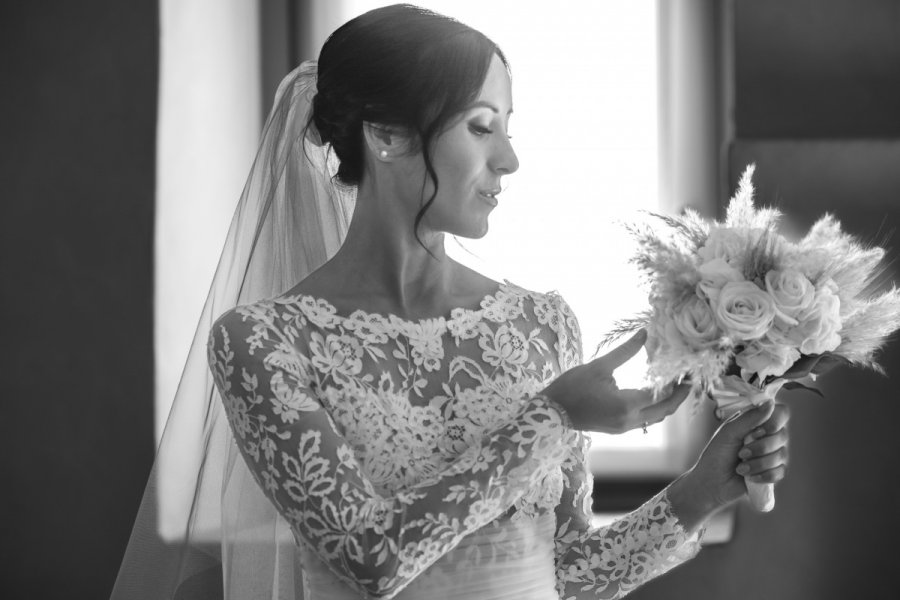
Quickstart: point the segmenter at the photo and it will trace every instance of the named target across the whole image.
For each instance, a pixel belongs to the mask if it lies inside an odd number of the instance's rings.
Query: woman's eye
[[[493,133],[493,131],[489,128],[478,125],[473,124],[469,126],[471,132],[479,136]]]

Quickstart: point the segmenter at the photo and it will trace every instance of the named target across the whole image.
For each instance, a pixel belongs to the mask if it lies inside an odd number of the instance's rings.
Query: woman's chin
[[[489,230],[487,215],[479,219],[470,219],[460,223],[459,219],[452,223],[430,224],[426,224],[426,228],[431,229],[431,231],[438,232],[459,238],[470,239],[479,239],[485,237]]]
[[[489,230],[488,221],[485,219],[484,221],[467,227],[460,231],[452,233],[457,237],[468,239],[480,239],[486,236]]]

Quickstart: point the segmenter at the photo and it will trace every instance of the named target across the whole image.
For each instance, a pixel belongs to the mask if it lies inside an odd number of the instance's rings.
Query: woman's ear
[[[367,146],[377,160],[384,162],[390,162],[407,152],[409,145],[408,134],[404,128],[368,122],[363,122],[363,129],[364,138]]]

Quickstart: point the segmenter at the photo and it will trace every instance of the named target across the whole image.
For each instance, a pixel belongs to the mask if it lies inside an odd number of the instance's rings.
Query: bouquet
[[[650,214],[661,227],[632,225],[628,227],[639,246],[633,260],[649,284],[649,310],[618,323],[606,342],[640,328],[647,328],[648,377],[657,391],[674,382],[690,381],[693,397],[714,399],[719,419],[732,419],[750,407],[772,400],[780,389],[803,388],[821,394],[804,383],[837,365],[850,364],[882,371],[874,357],[888,335],[900,326],[900,290],[893,286],[887,291],[876,292],[884,249],[866,245],[841,230],[840,224],[830,215],[823,216],[800,242],[791,242],[775,229],[781,215],[776,209],[753,207],[752,165],[744,172],[735,195],[730,201],[725,221],[708,223],[690,209],[682,217]],[[774,506],[774,486],[747,481],[748,493],[754,507],[765,512]]]

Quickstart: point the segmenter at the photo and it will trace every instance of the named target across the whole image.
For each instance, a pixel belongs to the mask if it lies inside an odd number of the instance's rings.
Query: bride
[[[785,476],[788,414],[783,406],[768,404],[725,424],[716,432],[694,467],[635,511],[606,527],[591,526],[591,478],[585,462],[588,431],[617,433],[660,421],[675,410],[688,393],[683,385],[662,398],[617,387],[612,373],[645,342],[641,333],[603,357],[582,365],[578,322],[559,294],[531,292],[507,281],[495,282],[451,259],[444,252],[444,236],[483,237],[501,192],[501,179],[519,168],[507,129],[513,106],[507,61],[500,49],[481,33],[443,16],[405,4],[371,11],[346,23],[329,37],[316,63],[305,63],[283,81],[232,227],[196,339],[208,342],[208,361],[218,395],[198,365],[203,343],[195,343],[160,450],[184,467],[185,515],[178,539],[159,540],[155,466],[115,589],[113,598],[444,598],[491,599],[618,598],[697,554],[704,523],[713,512],[745,495],[744,474],[766,483]],[[217,527],[211,543],[198,524],[212,520]],[[197,426],[185,425],[189,411],[202,415]]]

